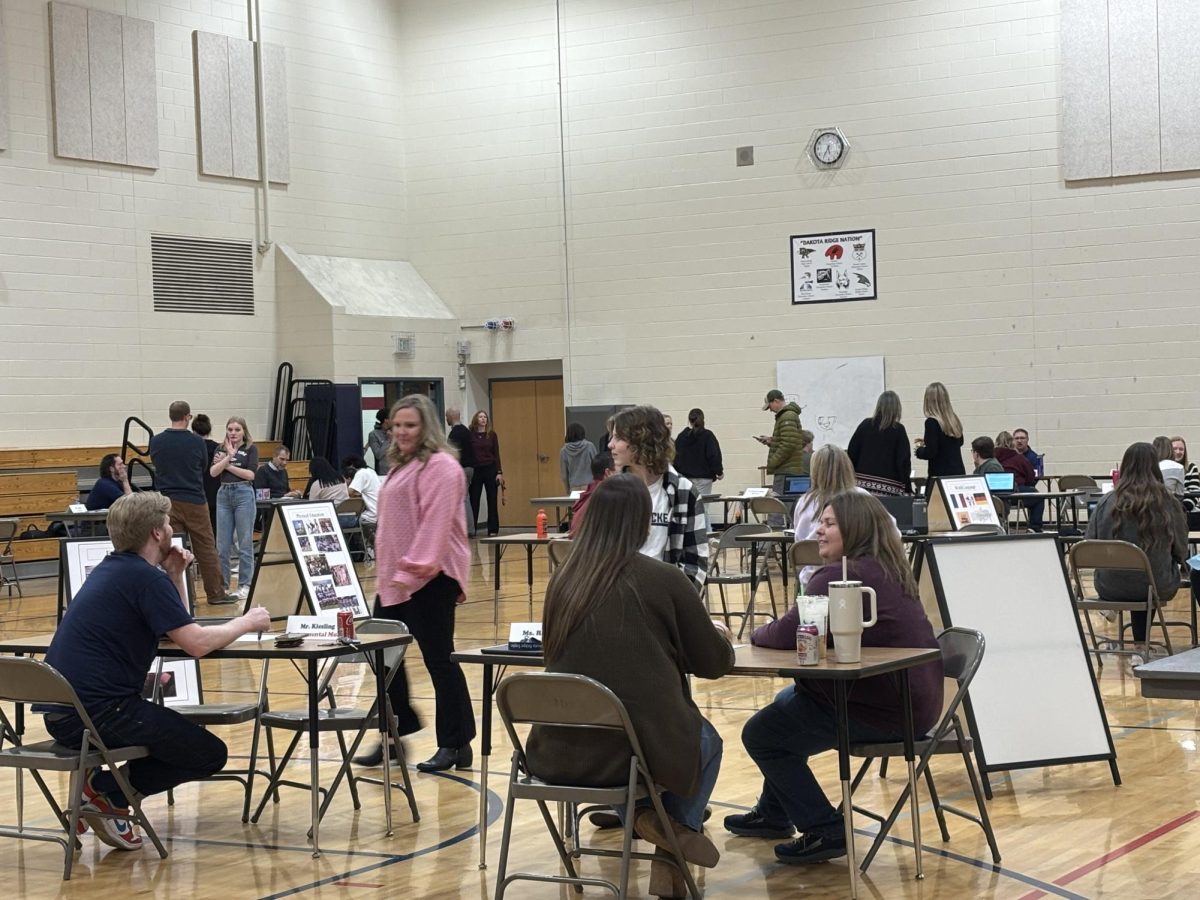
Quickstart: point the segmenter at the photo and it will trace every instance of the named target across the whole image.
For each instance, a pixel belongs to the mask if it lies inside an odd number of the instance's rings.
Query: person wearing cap
[[[376,414],[375,426],[369,435],[364,450],[364,455],[367,451],[371,452],[376,473],[385,478],[391,468],[387,456],[391,440],[387,420],[389,412],[385,409],[379,409]]]
[[[804,474],[808,471],[800,419],[801,408],[794,402],[787,402],[779,389],[773,389],[766,394],[763,410],[769,410],[776,416],[772,436],[759,435],[757,439],[769,448],[767,463],[767,474],[772,477],[772,490],[779,497],[785,493],[787,475]],[[776,527],[783,527],[783,522],[769,522]]]

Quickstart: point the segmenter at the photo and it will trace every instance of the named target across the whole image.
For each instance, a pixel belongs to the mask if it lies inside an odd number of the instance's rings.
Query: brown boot
[[[650,895],[662,898],[685,898],[687,894],[686,882],[683,875],[673,863],[656,859],[651,861],[651,871],[649,887]]]
[[[719,851],[707,836],[701,832],[697,832],[674,820],[669,819],[670,825],[684,857],[687,861],[707,868],[713,868],[719,860]],[[650,808],[639,808],[635,814],[634,829],[637,835],[669,854],[673,852],[671,844],[654,809]]]

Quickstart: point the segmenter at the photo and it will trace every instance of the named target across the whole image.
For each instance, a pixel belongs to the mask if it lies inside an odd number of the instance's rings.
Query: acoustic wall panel
[[[197,101],[198,128],[201,149],[200,170],[202,174],[251,180],[259,180],[259,160],[256,83],[253,41],[194,31],[193,38]],[[268,171],[273,182],[286,183],[290,178],[290,153],[288,148],[286,70],[283,48],[264,44],[263,75],[264,79],[265,123],[267,134]]]
[[[1064,109],[1063,136],[1063,160],[1066,180],[1108,177],[1112,176],[1112,154],[1109,88],[1108,23],[1108,0],[1063,0],[1061,37]]]
[[[1200,169],[1200,76],[1200,5],[1194,0],[1158,0],[1159,108],[1161,140],[1162,172]]]
[[[1110,40],[1109,47],[1113,176],[1123,176],[1162,172],[1159,147],[1158,24],[1156,3],[1140,0],[1109,0],[1109,27],[1111,35],[1119,36],[1119,40]]]
[[[153,23],[52,1],[49,5],[55,152],[57,156],[153,168],[158,165],[157,102]]]

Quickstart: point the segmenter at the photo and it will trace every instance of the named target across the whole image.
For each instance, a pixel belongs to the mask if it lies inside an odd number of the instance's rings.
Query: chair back
[[[364,635],[405,635],[410,633],[407,624],[389,619],[370,618],[356,623],[356,633]],[[409,645],[401,644],[384,649],[383,653],[385,669],[389,672],[396,668],[404,656]],[[367,651],[342,657],[339,660],[344,663],[374,665],[374,653]]]
[[[547,546],[549,557],[553,568],[556,568],[564,563],[569,556],[573,546],[572,542],[568,540],[552,540]]]
[[[335,512],[339,515],[354,515],[359,516],[366,510],[365,500],[361,497],[350,497],[340,502],[335,508]]]
[[[959,533],[970,534],[974,533],[981,534],[1005,534],[1003,526],[981,523],[973,523],[965,526],[958,529]]]
[[[817,540],[798,540],[789,547],[789,559],[794,569],[798,569],[809,566],[815,566],[819,567],[825,565],[825,561],[820,557]]]
[[[771,530],[768,525],[757,523],[744,523],[730,526],[720,533],[715,550],[716,555],[729,550],[748,550],[750,544],[737,540],[739,536],[767,533]]]
[[[773,497],[752,498],[749,502],[749,510],[755,517],[761,521],[772,515],[777,515],[783,517],[786,527],[790,527],[791,519],[787,506],[780,499]]]
[[[956,680],[957,688],[933,734],[934,740],[940,740],[953,724],[960,706],[978,669],[983,657],[986,642],[982,633],[976,630],[959,627],[949,627],[939,634],[937,640],[942,653],[943,671],[945,676]]]
[[[74,689],[66,679],[51,666],[46,663],[26,657],[16,657],[0,656],[0,699],[18,703],[47,703],[75,707],[77,711],[82,712],[82,706]]]
[[[1060,490],[1073,490],[1080,489],[1092,491],[1099,491],[1099,486],[1094,478],[1086,475],[1064,475],[1057,478],[1058,486]]]
[[[1157,600],[1157,589],[1151,564],[1143,549],[1127,541],[1090,539],[1073,543],[1068,552],[1069,569],[1077,590],[1077,599],[1084,599],[1080,571],[1087,569],[1104,569],[1139,572],[1147,579],[1150,591]]]
[[[0,518],[0,556],[6,556],[10,555],[12,548],[12,543],[17,533],[20,522],[19,518]]]

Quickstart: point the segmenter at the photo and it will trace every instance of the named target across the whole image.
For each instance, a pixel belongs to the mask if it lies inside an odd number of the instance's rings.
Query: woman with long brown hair
[[[873,494],[896,496],[910,494],[911,452],[908,435],[901,421],[902,409],[900,397],[891,390],[880,393],[872,417],[862,420],[849,442],[847,452],[860,485]]]
[[[677,568],[640,553],[650,523],[651,501],[644,482],[633,474],[616,474],[596,487],[568,558],[553,574],[546,593],[543,634],[547,672],[583,674],[608,686],[626,706],[656,781],[666,789],[661,798],[688,860],[711,868],[720,854],[702,831],[703,814],[719,772],[722,744],[716,730],[701,714],[687,690],[686,674],[715,679],[731,670],[734,657],[728,629],[709,620],[690,582]],[[622,739],[594,736],[581,743],[575,734],[535,726],[528,743],[531,769],[550,778],[591,785],[622,783],[628,778],[628,751]],[[653,865],[650,893],[665,897],[683,897],[682,878],[674,879],[672,866]],[[634,826],[640,836],[664,849],[670,843],[649,807],[638,810]]]
[[[469,427],[474,466],[469,492],[471,506],[477,527],[482,493],[486,492],[487,504],[487,535],[493,536],[499,533],[499,516],[498,489],[504,486],[498,439],[491,426],[491,420],[486,410],[478,410],[473,417]]]
[[[963,441],[963,430],[961,422],[951,404],[949,394],[944,384],[940,382],[933,382],[927,386],[923,401],[923,411],[926,417],[923,438],[918,440],[915,455],[928,462],[928,477],[964,475],[965,469],[961,452]]]
[[[1113,491],[1103,496],[1089,517],[1086,537],[1107,540],[1123,540],[1139,546],[1146,554],[1152,567],[1156,589],[1161,602],[1166,603],[1174,596],[1180,585],[1180,564],[1188,557],[1188,532],[1186,516],[1180,501],[1169,492],[1163,482],[1157,453],[1151,443],[1139,442],[1129,446],[1122,457],[1117,485]],[[1146,578],[1139,573],[1100,569],[1095,572],[1095,587],[1100,598],[1109,601],[1145,601],[1148,585]],[[1144,612],[1130,612],[1133,636],[1136,643],[1146,640],[1147,617]]]

